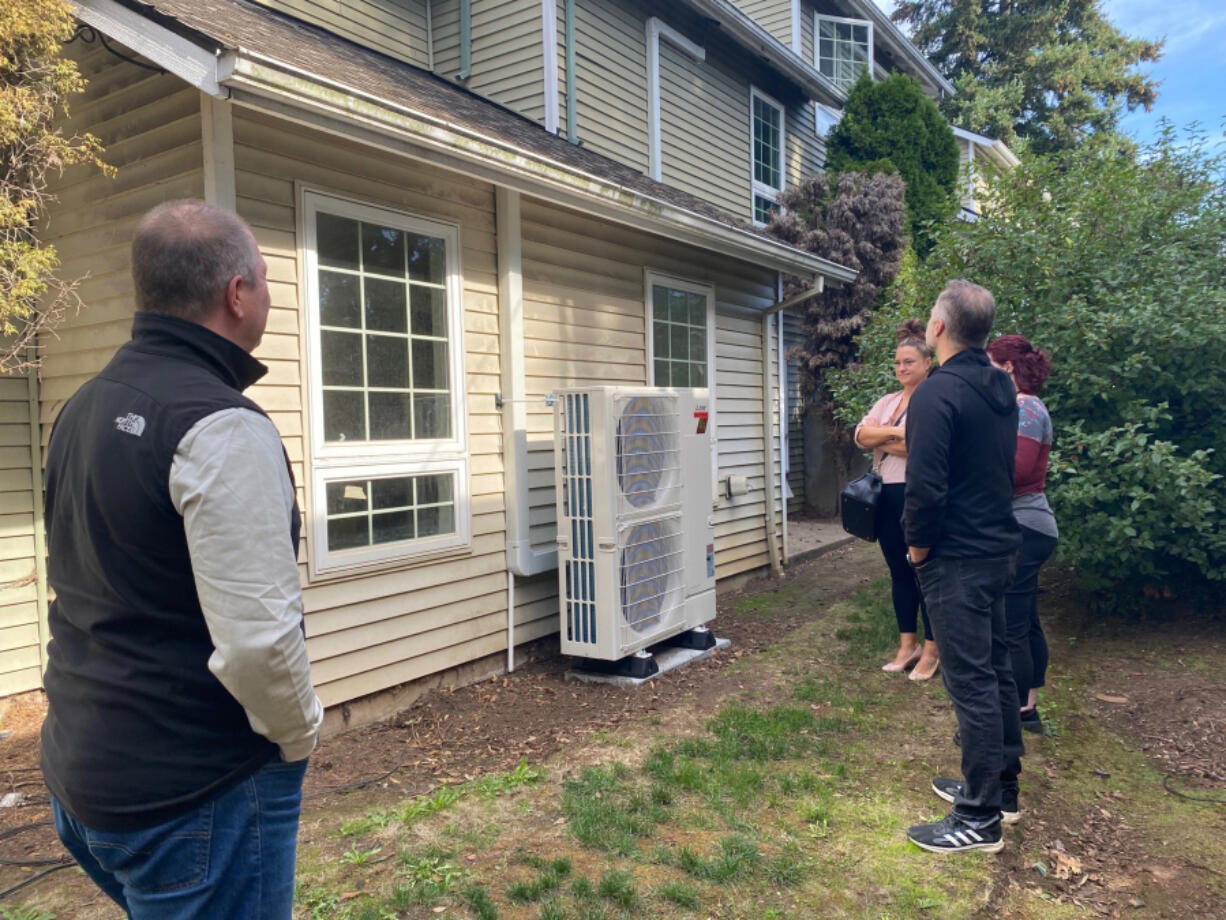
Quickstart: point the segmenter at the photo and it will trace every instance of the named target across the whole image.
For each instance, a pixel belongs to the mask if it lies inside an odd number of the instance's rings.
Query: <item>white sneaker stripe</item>
[[[984,838],[978,833],[973,829],[968,829],[967,832],[976,842],[982,842]]]

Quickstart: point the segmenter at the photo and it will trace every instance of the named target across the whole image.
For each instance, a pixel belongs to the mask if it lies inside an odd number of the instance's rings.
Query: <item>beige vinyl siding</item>
[[[665,184],[679,188],[745,219],[751,216],[751,182],[749,108],[750,87],[747,80],[708,55],[706,61],[695,61],[668,41],[660,41],[661,148],[662,178]]]
[[[425,0],[254,0],[260,4],[321,27],[335,34],[418,67],[428,68],[428,57]]]
[[[810,100],[800,104],[794,103],[786,108],[786,147],[785,166],[786,182],[789,187],[823,170],[825,159],[825,141],[817,135],[814,105]]]
[[[41,477],[35,478],[31,397],[36,385],[33,375],[20,374],[0,378],[0,696],[41,688],[42,648],[46,638],[40,610],[40,591],[35,532],[37,506],[41,506]]]
[[[726,291],[717,288],[716,345],[717,419],[720,480],[734,474],[749,477],[749,492],[731,499],[721,497],[713,516],[716,546],[716,574],[718,579],[756,569],[769,564],[765,516],[765,434],[773,439],[775,476],[776,542],[780,541],[782,516],[779,506],[777,371],[772,369],[772,408],[769,425],[763,423],[762,362],[762,321],[759,315],[731,311],[735,303],[725,300]],[[747,285],[737,293],[736,306],[749,301],[765,307],[774,301],[775,275],[769,274],[769,281],[755,292]],[[776,349],[772,342],[770,367],[775,369]]]
[[[300,484],[308,482],[309,449],[303,407],[302,319],[300,308],[295,181],[315,190],[460,225],[472,538],[469,549],[428,560],[312,582],[303,566],[308,647],[318,691],[325,705],[334,705],[498,652],[505,647],[506,597],[505,540],[501,424],[493,399],[500,386],[497,285],[492,186],[255,114],[238,111],[234,123],[238,210],[252,225],[269,266],[273,307],[267,336],[257,355],[274,369],[249,392],[255,400],[273,412]],[[527,641],[554,629],[528,623],[517,630],[517,641]],[[308,519],[314,497],[304,487],[300,494]]]
[[[544,61],[541,4],[532,0],[505,0],[495,3],[474,3],[472,17],[472,77],[465,85],[473,91],[542,124],[545,120],[544,97]]]
[[[434,59],[434,73],[447,80],[454,80],[460,70],[461,62],[459,28],[459,0],[431,0],[432,36]]]
[[[799,359],[787,360],[786,395],[787,414],[788,482],[794,495],[788,502],[789,514],[803,510],[805,499],[805,475],[804,424],[805,406],[800,389],[801,371]],[[784,321],[784,351],[785,359],[792,348],[804,342],[803,317],[793,310],[782,313]]]
[[[535,0],[502,0],[490,3],[474,3],[472,11],[472,75],[466,82],[455,80],[461,68],[459,0],[433,0],[431,7],[433,23],[434,70],[440,77],[460,84],[477,93],[540,123],[544,124],[544,54],[540,3]]]
[[[802,0],[801,21],[801,49],[800,53],[804,61],[810,65],[816,67],[815,50],[815,26],[814,15],[817,10],[814,4]],[[834,11],[830,4],[823,4],[825,11],[835,15],[845,15]]]
[[[69,46],[89,84],[83,96],[74,102],[65,131],[92,131],[106,146],[105,160],[119,169],[113,180],[86,166],[71,167],[53,187],[59,200],[45,226],[44,239],[55,246],[62,261],[60,277],[83,279],[77,289],[84,307],[54,335],[42,337],[41,404],[42,441],[44,445],[56,412],[78,387],[103,367],[119,345],[128,340],[134,308],[128,249],[136,222],[147,209],[165,200],[204,195],[199,92],[168,74],[161,74],[126,63],[99,46]]]
[[[792,0],[733,0],[734,4],[786,46],[791,48],[792,28],[792,19],[791,14]]]
[[[552,438],[553,412],[544,404],[544,396],[563,386],[615,384],[647,384],[644,288],[645,269],[713,286],[716,306],[716,363],[715,376],[719,478],[734,474],[750,476],[751,491],[730,501],[721,497],[715,510],[717,578],[764,566],[768,561],[764,524],[762,419],[761,318],[743,313],[749,307],[763,308],[774,301],[776,274],[525,197],[522,207],[524,299],[531,537],[536,550],[552,545],[556,534]],[[553,595],[547,615],[556,617],[556,599]]]
[[[609,0],[575,0],[576,32],[576,110],[578,134],[586,147],[647,173],[648,168],[646,64],[646,18],[636,7]],[[566,125],[564,48],[560,32],[559,45],[560,123]]]

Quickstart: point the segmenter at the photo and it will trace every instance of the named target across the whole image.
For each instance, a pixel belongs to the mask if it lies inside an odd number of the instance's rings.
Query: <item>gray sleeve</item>
[[[314,749],[324,710],[313,688],[302,628],[302,596],[295,549],[291,544],[290,529],[293,496],[279,435],[269,419],[248,409],[232,408],[207,416],[190,429],[177,446],[169,480],[172,501],[183,517],[198,595],[214,648],[208,668],[245,709],[252,729],[280,746],[284,761],[302,760]]]

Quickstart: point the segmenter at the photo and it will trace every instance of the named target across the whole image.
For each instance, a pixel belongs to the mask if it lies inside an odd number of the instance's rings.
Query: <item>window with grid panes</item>
[[[753,182],[753,220],[758,223],[768,223],[772,211],[778,210],[777,198],[783,186],[783,108],[753,90],[751,99]]]
[[[850,90],[867,67],[871,73],[873,57],[872,50],[872,25],[869,21],[827,16],[816,14],[817,41],[815,50],[818,70],[843,89]]]
[[[313,326],[316,342],[314,444],[315,506],[324,512],[315,516],[322,555],[336,564],[379,560],[458,543],[462,473],[456,411],[464,403],[455,391],[455,277],[449,266],[448,249],[458,244],[450,228],[345,202],[309,197],[308,219],[313,219]]]
[[[708,387],[708,341],[707,294],[652,284],[653,382],[655,386]]]

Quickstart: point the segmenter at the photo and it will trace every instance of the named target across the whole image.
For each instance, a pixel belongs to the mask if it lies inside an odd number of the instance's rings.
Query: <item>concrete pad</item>
[[[666,647],[652,653],[659,671],[650,677],[640,678],[575,670],[568,670],[564,675],[566,680],[595,684],[606,684],[621,687],[636,687],[672,670],[705,659],[716,651],[730,647],[732,641],[717,637],[715,646],[711,649],[697,650],[674,647]]]

